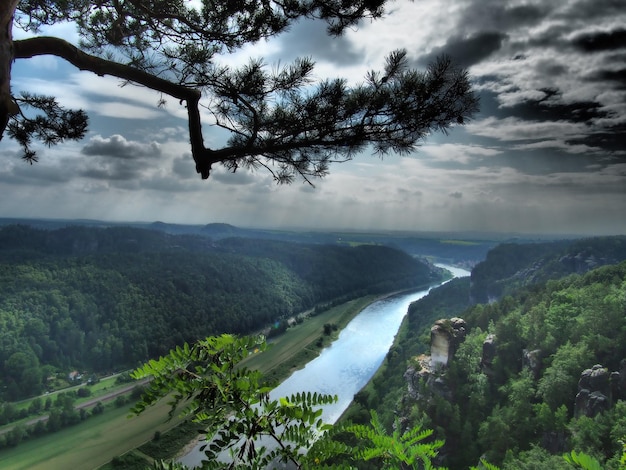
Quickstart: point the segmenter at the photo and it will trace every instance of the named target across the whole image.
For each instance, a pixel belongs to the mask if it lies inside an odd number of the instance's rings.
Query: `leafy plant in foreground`
[[[355,457],[359,460],[367,461],[378,458],[382,463],[382,469],[415,469],[419,468],[432,469],[441,468],[432,466],[432,460],[437,454],[437,450],[444,445],[444,441],[422,442],[433,434],[433,430],[423,430],[418,426],[401,433],[398,421],[394,430],[390,436],[382,425],[376,412],[372,409],[370,425],[352,425],[346,427],[346,431],[351,433],[362,442],[367,443],[366,446],[357,451]]]
[[[233,468],[259,469],[269,468],[278,462],[289,463],[299,468],[331,468],[327,463],[331,459],[340,455],[348,455],[348,464],[333,465],[332,468],[354,468],[351,463],[376,459],[383,462],[386,468],[434,468],[431,461],[444,442],[424,442],[433,432],[416,428],[402,433],[395,431],[389,436],[373,411],[371,426],[354,425],[343,427],[326,424],[321,420],[322,406],[336,401],[336,396],[307,393],[298,393],[289,397],[270,398],[271,387],[263,385],[260,372],[248,369],[239,363],[253,352],[262,352],[268,347],[263,337],[238,337],[225,334],[178,347],[165,356],[147,363],[132,373],[134,379],[151,378],[141,399],[132,410],[137,415],[160,399],[167,397],[171,406],[170,417],[177,409],[203,427],[207,442],[203,449],[207,459],[201,464],[204,469]],[[355,436],[365,447],[352,448],[334,439],[336,433],[345,431]],[[175,463],[155,461],[153,469],[179,469],[185,467]]]
[[[203,449],[208,460],[203,463],[203,468],[266,468],[273,461],[290,462],[301,468],[302,454],[329,427],[320,420],[321,406],[337,401],[335,396],[306,393],[300,393],[275,400],[270,398],[270,387],[261,384],[261,373],[239,366],[240,362],[255,350],[261,352],[268,346],[263,338],[245,337],[241,338],[231,335],[222,335],[201,340],[191,346],[186,344],[173,350],[166,356],[150,361],[133,373],[134,379],[151,378],[150,385],[132,411],[138,414],[161,398],[169,397],[172,415],[179,406],[183,405],[182,414],[193,417],[193,421],[202,425],[207,436],[207,443]]]

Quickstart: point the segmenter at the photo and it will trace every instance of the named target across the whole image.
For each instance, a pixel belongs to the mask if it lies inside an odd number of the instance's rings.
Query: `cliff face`
[[[466,334],[466,321],[455,316],[454,318],[437,320],[431,329],[430,355],[422,355],[414,358],[414,364],[409,367],[403,376],[407,383],[408,395],[415,400],[428,397],[422,394],[429,395],[433,393],[446,398],[451,398],[451,391],[448,386],[445,377],[445,372],[456,351],[465,338]]]
[[[466,324],[464,320],[460,318],[455,317],[451,319],[444,319],[436,321],[431,329],[430,360],[430,368],[433,369],[447,367],[449,362],[459,346],[464,340],[466,333]]]
[[[617,264],[626,259],[626,237],[602,237],[572,241],[530,244],[506,244],[500,245],[489,252],[486,259],[473,268],[471,276],[470,298],[472,303],[491,303],[521,287],[545,282],[550,279],[557,279],[572,274],[583,274],[604,265]]]

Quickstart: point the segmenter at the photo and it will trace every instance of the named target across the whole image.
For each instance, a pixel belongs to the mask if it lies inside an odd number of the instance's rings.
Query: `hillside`
[[[626,434],[626,267],[623,236],[539,245],[503,245],[490,252],[486,260],[472,271],[471,283],[462,279],[444,285],[413,305],[387,361],[385,369],[372,384],[373,388],[358,397],[361,408],[352,411],[352,419],[367,420],[366,408],[376,409],[388,428],[399,415],[403,429],[419,424],[435,430],[436,437],[447,440],[440,463],[452,469],[463,469],[476,464],[482,456],[506,469],[539,469],[566,468],[560,454],[573,449],[593,454],[608,468],[617,468],[618,440]],[[434,335],[446,339],[450,359],[446,365],[434,367],[429,355]],[[457,332],[448,320],[431,331],[434,320],[461,317],[465,321]],[[492,303],[471,305],[478,292],[487,293]],[[506,296],[495,302],[496,294]]]
[[[439,278],[439,271],[397,250],[381,246],[346,247],[232,240],[213,241],[205,237],[180,235],[124,227],[108,228],[69,227],[55,230],[39,230],[23,226],[9,226],[0,230],[0,383],[5,398],[13,400],[45,390],[46,378],[56,371],[80,370],[102,372],[135,366],[140,362],[163,354],[176,345],[210,335],[226,332],[245,334],[274,323],[284,327],[289,316],[323,303],[427,284]]]
[[[485,303],[502,297],[524,286],[543,283],[550,279],[556,279],[573,273],[582,274],[601,266],[618,263],[626,258],[626,236],[616,236],[527,244],[502,244],[489,251],[485,259],[472,269],[471,303]]]

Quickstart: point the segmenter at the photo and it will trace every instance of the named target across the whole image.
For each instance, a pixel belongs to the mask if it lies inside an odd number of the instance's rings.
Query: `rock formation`
[[[524,349],[522,353],[522,366],[530,370],[535,380],[539,378],[542,368],[541,354],[541,350],[537,349],[531,351]]]
[[[575,415],[593,417],[601,412],[609,409],[614,402],[626,395],[626,388],[624,384],[623,376],[626,371],[626,360],[623,360],[619,371],[610,372],[600,364],[596,364],[592,368],[584,370],[581,375],[578,385],[578,391],[575,402]]]
[[[444,319],[436,321],[431,330],[431,345],[430,368],[434,369],[443,367],[447,367],[450,360],[458,347],[463,341],[466,335],[466,322],[460,318],[455,317],[451,319]]]
[[[414,365],[409,366],[404,375],[408,388],[408,393],[411,398],[416,400],[422,398],[423,391],[427,391],[426,395],[435,394],[450,399],[452,394],[445,380],[445,370],[452,359],[458,347],[466,337],[466,323],[462,318],[456,318],[437,320],[431,329],[430,355],[421,355],[413,359]]]
[[[481,359],[481,369],[483,373],[489,376],[493,375],[493,362],[495,358],[496,354],[496,336],[493,334],[488,334],[483,343]]]

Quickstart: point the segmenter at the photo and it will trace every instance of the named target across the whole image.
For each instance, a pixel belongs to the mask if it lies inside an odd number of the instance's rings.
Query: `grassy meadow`
[[[127,407],[108,410],[102,415],[91,417],[82,423],[42,437],[24,442],[17,447],[0,451],[0,467],[4,470],[38,470],[67,469],[76,470],[97,468],[105,464],[113,458],[152,439],[156,430],[163,432],[177,424],[179,420],[166,422],[169,408],[164,402],[144,412],[140,417],[128,418],[129,413]]]

